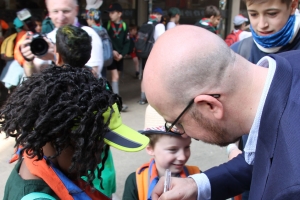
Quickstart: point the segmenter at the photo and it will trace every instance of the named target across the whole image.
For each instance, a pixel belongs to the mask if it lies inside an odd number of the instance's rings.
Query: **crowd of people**
[[[116,176],[110,146],[122,151],[135,152],[145,148],[151,159],[129,174],[125,184],[123,200],[170,199],[215,200],[239,197],[243,200],[270,199],[278,200],[299,199],[300,162],[297,157],[300,150],[298,128],[299,91],[300,25],[297,0],[244,0],[247,7],[249,19],[241,15],[234,16],[234,30],[223,40],[218,33],[218,25],[221,19],[221,11],[215,6],[206,6],[204,17],[193,25],[180,25],[180,10],[174,6],[168,10],[169,23],[162,23],[163,12],[161,8],[152,9],[148,20],[139,28],[135,25],[128,25],[122,19],[123,9],[119,3],[112,3],[105,11],[109,13],[109,21],[102,24],[100,4],[95,7],[88,5],[85,20],[78,19],[78,5],[76,0],[46,0],[48,15],[45,19],[32,16],[27,9],[20,11],[13,22],[15,31],[11,33],[6,22],[1,19],[0,40],[7,48],[1,48],[1,57],[5,62],[0,79],[2,83],[1,92],[11,93],[0,110],[1,130],[9,137],[14,137],[16,142],[14,155],[10,162],[17,162],[6,183],[3,199],[112,199],[116,190]],[[138,132],[123,124],[120,113],[128,108],[119,95],[119,80],[124,67],[124,58],[129,54],[133,60],[136,77],[141,77],[141,96],[138,103],[142,105],[149,103],[155,110],[157,117],[163,118],[165,122]],[[190,153],[191,138],[220,146],[227,146],[229,162],[201,172],[201,166],[186,166]],[[111,74],[111,82],[105,78],[108,70]],[[172,178],[166,177],[169,170]]]

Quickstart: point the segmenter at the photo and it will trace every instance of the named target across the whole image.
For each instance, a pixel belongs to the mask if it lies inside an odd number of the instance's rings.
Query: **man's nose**
[[[265,17],[261,16],[260,18],[259,16],[259,20],[258,25],[259,29],[264,29],[268,27],[268,23]]]

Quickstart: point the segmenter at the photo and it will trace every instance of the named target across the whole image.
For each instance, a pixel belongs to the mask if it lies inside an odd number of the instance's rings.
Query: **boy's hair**
[[[176,16],[177,14],[180,15],[180,9],[177,8],[177,7],[173,7],[169,9],[168,12],[168,16],[171,18]]]
[[[104,79],[97,80],[87,68],[78,68],[66,66],[62,67],[52,66],[38,74],[34,74],[26,80],[13,92],[7,101],[6,105],[0,110],[1,131],[5,132],[7,137],[15,137],[16,142],[15,147],[22,146],[20,154],[26,153],[29,157],[39,160],[43,159],[44,154],[42,149],[47,143],[51,143],[55,151],[55,155],[46,158],[48,165],[50,160],[57,157],[68,147],[72,147],[74,151],[69,169],[69,173],[74,173],[76,177],[87,176],[87,181],[92,187],[95,174],[89,172],[97,170],[99,180],[103,169],[99,169],[97,166],[100,161],[104,165],[100,155],[104,150],[104,136],[109,130],[108,125],[110,120],[111,112],[108,121],[104,121],[103,113],[115,103],[119,97],[111,91],[106,88],[107,84]],[[18,157],[21,161],[22,156]]]
[[[91,37],[83,29],[76,27],[72,25],[66,25],[62,27],[61,27],[57,30],[56,39],[56,49],[62,58],[64,64],[68,64],[73,67],[84,67],[84,66],[88,61],[90,59],[92,46],[91,43]]]
[[[244,23],[240,25],[234,25],[234,29],[237,30],[241,29],[241,27],[242,27]]]
[[[41,16],[34,16],[32,17],[35,22],[42,22],[43,20]]]
[[[205,8],[205,12],[204,16],[205,18],[209,18],[213,16],[216,17],[216,16],[220,16],[221,14],[220,15],[220,11],[216,6],[210,5]]]
[[[159,133],[155,134],[145,135],[148,137],[150,141],[148,145],[153,148],[155,147],[155,145],[160,138],[168,136],[169,137],[177,137],[175,136],[168,135],[164,134],[160,134]]]
[[[129,32],[133,30],[134,29],[138,30],[136,29],[138,29],[137,25],[133,24],[130,24],[129,27]]]
[[[270,0],[243,0],[245,3],[245,5],[248,1],[250,6],[251,5],[255,3],[264,3]],[[294,0],[281,0],[281,2],[286,4],[288,7],[292,2]]]

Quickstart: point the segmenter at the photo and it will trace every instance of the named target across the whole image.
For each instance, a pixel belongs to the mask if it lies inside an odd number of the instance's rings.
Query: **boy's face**
[[[251,25],[254,30],[258,35],[263,36],[273,34],[277,32],[282,29],[288,20],[289,16],[292,14],[294,14],[297,4],[298,1],[292,1],[294,2],[290,4],[292,5],[287,6],[286,3],[282,3],[281,0],[270,0],[263,3],[255,3],[251,4],[248,2],[246,2],[248,12]]]
[[[92,26],[93,24],[93,20],[88,18],[87,20],[86,20],[89,26]]]
[[[36,24],[35,31],[38,33],[40,33],[42,29],[42,22],[36,21],[35,24]]]
[[[137,34],[137,30],[138,29],[135,28],[131,29],[130,34],[132,35],[136,35]]]
[[[122,15],[122,12],[115,11],[111,11],[110,13],[109,11],[109,16],[111,21],[114,22],[118,22],[120,19]]]
[[[148,154],[153,156],[154,157],[159,176],[163,176],[165,172],[166,169],[171,169],[169,170],[173,173],[180,173],[183,169],[183,167],[189,158],[190,156],[190,150],[191,138],[187,137],[187,138],[171,136],[166,135],[159,138],[154,147],[152,147],[148,146],[146,150]]]
[[[211,16],[210,19],[211,24],[215,27],[217,27],[219,25],[221,18],[221,16]]]

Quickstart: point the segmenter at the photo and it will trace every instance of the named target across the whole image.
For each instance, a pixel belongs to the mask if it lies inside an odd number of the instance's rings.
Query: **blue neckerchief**
[[[156,177],[155,176],[151,182],[150,182],[148,190],[148,195],[147,199],[150,200],[152,199],[151,196],[153,190],[155,186],[159,180],[159,178],[157,174]],[[151,179],[151,175],[153,175],[152,172],[152,167],[155,166],[155,162],[153,158],[149,166],[148,174],[148,178],[149,182]],[[156,170],[156,166],[155,169],[153,170]]]
[[[253,29],[251,25],[250,28],[252,35],[256,43],[257,43],[263,47],[266,48],[278,47],[285,46],[290,41],[293,36],[294,32],[295,18],[296,20],[295,15],[291,15],[288,20],[284,27],[279,31],[276,33],[270,35],[264,36],[259,36]]]
[[[152,159],[149,165],[148,176],[148,181],[150,182],[148,187],[148,191],[147,200],[152,200],[151,195],[154,188],[158,182],[159,180],[155,163],[155,161],[156,160]],[[183,176],[184,174],[186,178],[187,177],[189,176],[189,172],[186,166],[184,166],[183,171],[175,177],[185,177]],[[151,179],[152,177],[152,181]]]

